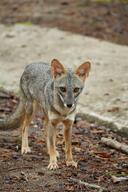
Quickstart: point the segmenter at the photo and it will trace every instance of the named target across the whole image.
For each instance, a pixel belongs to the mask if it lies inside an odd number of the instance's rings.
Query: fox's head
[[[71,69],[66,69],[57,59],[53,59],[51,63],[52,77],[53,75],[54,81],[54,90],[56,90],[56,92],[61,103],[65,108],[71,108],[75,106],[77,102],[79,96],[84,86],[85,79],[88,77],[91,65],[90,62],[86,62],[81,65],[74,71]]]

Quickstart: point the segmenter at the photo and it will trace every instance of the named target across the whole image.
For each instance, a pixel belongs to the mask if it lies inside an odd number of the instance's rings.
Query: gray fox
[[[20,88],[21,94],[20,101],[19,105],[14,113],[8,117],[0,121],[0,130],[14,129],[18,127],[22,127],[22,139],[21,154],[26,153],[31,151],[28,144],[28,127],[34,115],[37,110],[43,110],[44,116],[44,127],[47,133],[47,143],[48,153],[50,157],[50,161],[48,167],[50,169],[54,169],[58,168],[57,159],[58,155],[59,155],[56,149],[56,128],[59,123],[62,122],[64,126],[65,153],[66,157],[66,162],[67,166],[73,166],[77,167],[77,163],[73,160],[71,143],[72,127],[76,112],[76,108],[79,96],[82,91],[84,86],[84,82],[89,73],[91,65],[90,62],[86,62],[81,65],[74,71],[70,68],[66,68],[56,59],[51,60],[51,65],[46,63],[35,63],[27,65],[21,77],[20,82]]]

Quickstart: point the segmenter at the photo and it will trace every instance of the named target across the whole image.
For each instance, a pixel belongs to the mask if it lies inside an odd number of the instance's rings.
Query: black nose
[[[72,104],[67,104],[67,107],[70,108],[72,107]]]

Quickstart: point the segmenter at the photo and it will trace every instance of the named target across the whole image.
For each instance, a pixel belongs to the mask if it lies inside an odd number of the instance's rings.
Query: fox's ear
[[[76,73],[83,81],[87,78],[85,77],[88,77],[90,69],[91,69],[91,63],[88,61],[84,63],[77,68]]]
[[[60,76],[65,73],[65,69],[63,65],[56,59],[53,59],[51,62],[51,68],[54,79],[55,78],[58,76]]]

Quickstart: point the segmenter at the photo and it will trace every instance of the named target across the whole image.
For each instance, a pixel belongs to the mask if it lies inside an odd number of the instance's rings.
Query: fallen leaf
[[[103,152],[93,151],[94,154],[102,158],[110,158],[111,157],[111,153]]]

